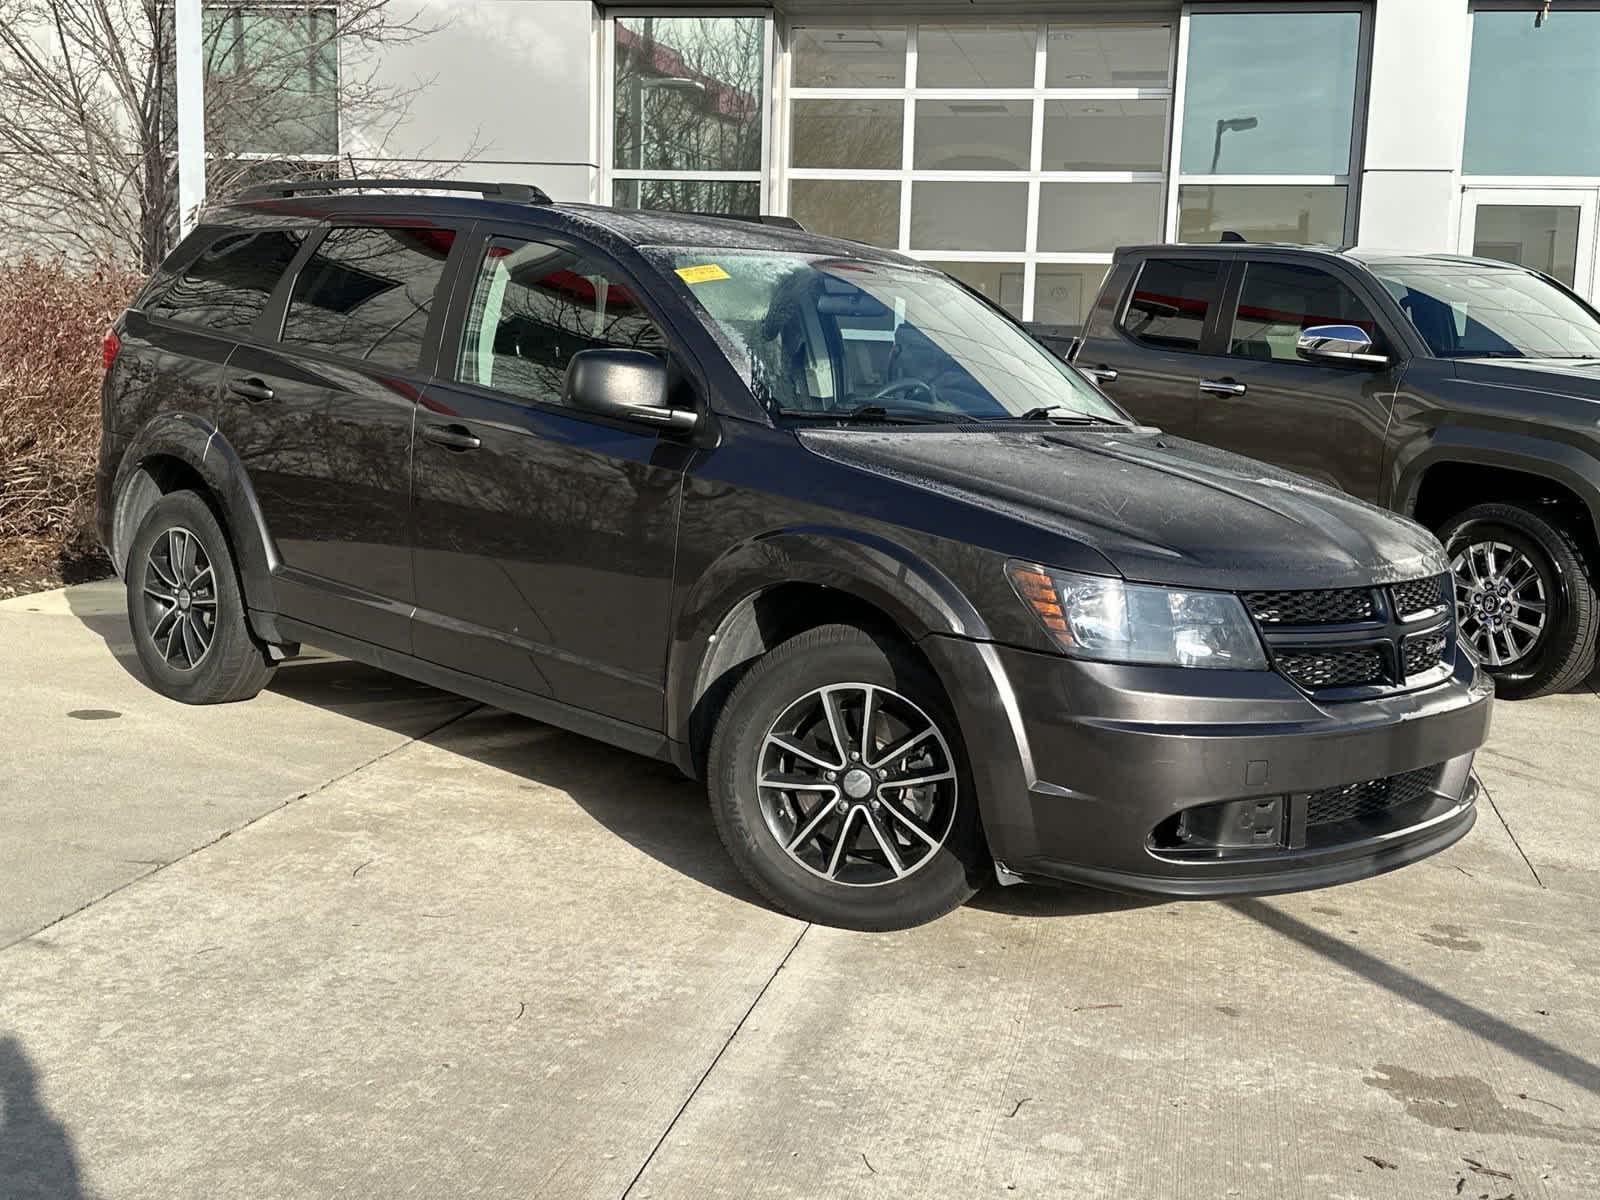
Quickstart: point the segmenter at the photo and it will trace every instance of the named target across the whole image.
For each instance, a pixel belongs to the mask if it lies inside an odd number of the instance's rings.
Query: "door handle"
[[[1098,383],[1103,384],[1114,383],[1120,374],[1116,369],[1103,366],[1082,368],[1084,373],[1094,379]]]
[[[231,391],[249,401],[256,402],[271,401],[274,397],[274,390],[258,377],[230,379],[228,386]]]
[[[1235,397],[1244,395],[1248,389],[1245,384],[1226,379],[1224,380],[1203,380],[1198,385],[1199,390],[1219,396]]]
[[[448,425],[431,425],[424,426],[423,435],[427,440],[455,451],[467,451],[481,447],[481,440],[464,426],[454,424]]]

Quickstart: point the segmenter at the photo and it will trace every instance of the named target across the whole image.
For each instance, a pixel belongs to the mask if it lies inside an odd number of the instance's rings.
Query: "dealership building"
[[[310,62],[305,95],[329,107],[326,119],[303,122],[303,144],[273,149],[309,163],[336,158],[376,174],[439,173],[472,148],[461,175],[538,183],[556,199],[793,216],[810,228],[899,249],[978,286],[1023,319],[1046,325],[1077,325],[1117,245],[1160,240],[1215,241],[1230,232],[1248,239],[1460,251],[1525,262],[1596,298],[1596,211],[1600,190],[1600,3],[1398,0],[1246,3],[872,1],[720,8],[686,3],[616,8],[580,0],[421,0],[419,15],[438,30],[407,45],[386,46],[371,70],[399,87],[422,84],[408,121],[381,136],[337,111],[340,63]]]

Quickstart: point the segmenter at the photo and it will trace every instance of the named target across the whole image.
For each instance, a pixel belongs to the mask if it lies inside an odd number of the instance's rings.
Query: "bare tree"
[[[171,0],[0,0],[0,236],[41,241],[90,261],[124,261],[149,271],[175,243],[178,228],[173,11]],[[434,27],[392,9],[391,0],[295,0],[287,3],[207,4],[204,10],[205,112],[209,196],[225,195],[250,182],[281,177],[328,177],[340,175],[339,122],[356,122],[367,134],[372,155],[404,120],[424,83],[400,87],[377,72],[379,51],[426,36]]]

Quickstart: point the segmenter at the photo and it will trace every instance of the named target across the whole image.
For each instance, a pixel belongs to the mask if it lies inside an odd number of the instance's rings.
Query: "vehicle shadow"
[[[12,1036],[0,1036],[0,1159],[0,1195],[10,1200],[84,1200],[81,1176],[71,1137],[64,1124],[50,1114],[37,1093],[37,1072],[18,1041]]]
[[[717,837],[702,784],[685,778],[669,764],[636,755],[514,715],[490,709],[376,668],[307,650],[307,654],[282,665],[269,689],[275,694],[433,744],[537,785],[559,790],[614,835],[680,873],[729,896],[765,907],[765,903],[736,870]],[[1139,907],[1152,901],[1070,886],[1031,885],[1007,888],[989,885],[971,901],[973,908],[1001,914],[1040,917],[1069,917]],[[101,638],[123,668],[143,682],[144,674],[133,647],[119,592],[98,588],[67,591],[69,609],[85,627]]]

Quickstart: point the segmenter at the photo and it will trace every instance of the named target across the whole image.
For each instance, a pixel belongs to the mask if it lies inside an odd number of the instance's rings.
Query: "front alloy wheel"
[[[1468,543],[1459,550],[1451,564],[1457,588],[1457,616],[1462,636],[1490,668],[1511,667],[1528,657],[1543,636],[1550,611],[1544,579],[1528,555],[1505,543],[1493,539]]]
[[[760,754],[758,788],[767,827],[787,855],[805,869],[826,880],[857,887],[880,886],[911,875],[932,860],[949,835],[956,811],[958,782],[951,751],[933,720],[911,700],[892,690],[867,683],[848,683],[814,688],[788,706],[768,730]]]
[[[855,930],[902,929],[932,920],[963,904],[987,878],[989,869],[970,775],[955,718],[938,678],[910,646],[892,636],[831,624],[797,635],[753,662],[722,705],[709,752],[708,783],[718,834],[746,880],[774,905],[802,919]]]

